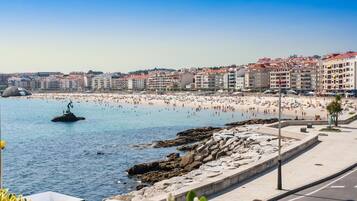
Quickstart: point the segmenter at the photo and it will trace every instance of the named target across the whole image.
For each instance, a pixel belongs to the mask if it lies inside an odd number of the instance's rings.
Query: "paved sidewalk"
[[[253,180],[238,185],[218,194],[211,196],[209,200],[216,201],[220,201],[231,200],[240,201],[265,200],[284,192],[328,176],[339,171],[356,162],[357,162],[357,121],[355,121],[350,124],[341,126],[341,133],[324,132],[318,130],[327,126],[314,126],[314,128],[308,130],[308,132],[317,134],[322,133],[327,134],[327,136],[323,135],[319,136],[320,143],[316,145],[309,150],[283,165],[282,173],[283,175],[283,188],[286,190],[280,191],[276,190],[277,173],[276,169],[264,174]],[[301,126],[290,126],[282,129],[282,132],[299,132]]]
[[[320,201],[327,200],[334,201],[332,200],[339,201],[347,200],[351,201],[357,199],[357,167],[344,174],[317,185],[301,191],[280,200],[283,201]]]

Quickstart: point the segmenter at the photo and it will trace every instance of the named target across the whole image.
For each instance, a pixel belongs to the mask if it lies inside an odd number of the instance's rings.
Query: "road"
[[[357,168],[355,168],[338,177],[332,179],[323,183],[301,191],[297,193],[280,200],[281,201],[357,201]]]

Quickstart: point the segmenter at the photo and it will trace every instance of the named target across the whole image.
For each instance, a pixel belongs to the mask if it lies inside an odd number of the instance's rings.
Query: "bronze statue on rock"
[[[55,122],[74,122],[80,120],[85,120],[85,118],[83,117],[78,117],[74,115],[71,111],[71,108],[75,107],[73,106],[73,102],[71,100],[67,105],[67,110],[64,112],[63,110],[63,114],[64,115],[55,117],[50,121]]]

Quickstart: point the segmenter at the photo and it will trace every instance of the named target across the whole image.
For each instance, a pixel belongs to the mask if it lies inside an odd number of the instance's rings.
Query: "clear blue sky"
[[[45,1],[35,0],[0,0],[0,72],[43,71],[73,71],[95,69],[106,71],[127,71],[158,66],[178,68],[182,67],[242,64],[255,61],[261,57],[284,57],[293,54],[311,55],[352,50],[357,50],[357,0],[285,0],[279,1],[259,0],[234,1],[226,0],[126,0],[49,0]]]

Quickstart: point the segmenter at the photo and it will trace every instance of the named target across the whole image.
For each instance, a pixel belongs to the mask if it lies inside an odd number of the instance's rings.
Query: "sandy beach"
[[[202,110],[211,109],[215,109],[218,116],[221,112],[230,112],[239,111],[243,113],[242,115],[249,115],[252,119],[258,114],[265,114],[278,115],[278,97],[254,95],[248,96],[201,96],[182,93],[169,94],[165,95],[141,94],[126,94],[104,93],[92,93],[88,94],[84,93],[36,93],[28,97],[29,98],[53,100],[72,100],[78,102],[91,102],[105,106],[121,107],[121,104],[139,104],[178,107],[188,107],[192,108],[192,115]],[[328,97],[311,97],[287,96],[282,98],[282,115],[287,116],[293,119],[315,119],[317,115],[323,120],[327,119],[326,105],[334,98]],[[341,116],[342,118],[348,116],[350,111],[353,111],[357,110],[357,99],[343,99],[344,110]]]

